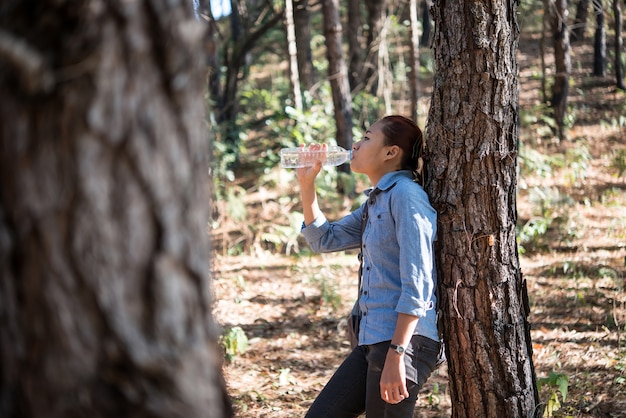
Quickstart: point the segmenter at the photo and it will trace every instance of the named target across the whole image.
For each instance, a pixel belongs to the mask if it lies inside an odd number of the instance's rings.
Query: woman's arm
[[[381,398],[388,403],[395,404],[400,402],[409,395],[406,385],[406,370],[404,362],[404,354],[400,354],[395,351],[390,349],[387,354],[380,381],[380,388]],[[410,342],[412,336],[418,321],[418,317],[406,314],[400,313],[398,317],[394,334],[390,343],[406,348]]]
[[[322,163],[320,160],[316,160],[313,166],[309,167],[298,168],[296,171],[300,187],[301,199],[303,207],[304,222],[308,227],[321,213],[318,203],[315,187],[315,180],[322,167]],[[327,145],[311,144],[308,149],[310,151],[314,151],[318,149],[323,149]]]

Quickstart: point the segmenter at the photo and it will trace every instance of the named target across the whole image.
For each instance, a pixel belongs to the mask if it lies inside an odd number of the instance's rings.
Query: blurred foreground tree
[[[205,72],[201,46],[202,26],[192,19],[191,2],[142,0],[118,2],[32,1],[5,3],[0,9],[0,250],[0,416],[60,418],[85,417],[224,417],[232,415],[221,375],[221,359],[211,309],[209,285],[210,257],[207,229],[209,213],[205,119],[203,96]]]
[[[517,1],[492,2],[436,2],[431,9],[435,21],[432,43],[436,64],[432,101],[427,123],[427,189],[439,216],[437,251],[440,302],[443,314],[442,329],[446,343],[453,417],[536,417],[539,402],[532,353],[526,283],[521,274],[516,242],[516,166],[519,137],[518,70],[516,54],[518,48]]]

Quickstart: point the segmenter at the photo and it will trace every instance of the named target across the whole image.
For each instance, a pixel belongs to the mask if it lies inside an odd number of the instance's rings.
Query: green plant
[[[546,402],[543,417],[552,417],[554,412],[559,410],[561,407],[561,402],[565,402],[567,396],[569,383],[569,379],[566,374],[558,373],[551,371],[548,377],[540,378],[538,380],[538,389],[541,393],[542,388],[546,387],[548,392],[548,399]],[[559,400],[559,393],[561,398]]]
[[[225,357],[228,362],[232,362],[236,356],[244,354],[248,346],[248,339],[245,333],[241,327],[235,326],[236,327],[229,328],[220,339],[221,344],[224,349]]]
[[[620,178],[626,175],[626,149],[621,149],[617,150],[613,150],[611,160],[610,167],[616,177]]]
[[[566,163],[569,170],[566,174],[566,178],[570,185],[575,185],[577,186],[586,179],[592,157],[588,145],[586,141],[580,141],[575,148],[568,149],[565,158]]]

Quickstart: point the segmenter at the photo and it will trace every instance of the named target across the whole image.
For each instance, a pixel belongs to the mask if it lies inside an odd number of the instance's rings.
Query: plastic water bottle
[[[302,167],[313,166],[317,160],[321,160],[324,167],[337,166],[350,161],[353,151],[349,151],[339,146],[329,146],[325,149],[321,149],[313,151],[308,151],[307,147],[301,148],[285,148],[280,151],[281,161],[282,168],[298,168]]]

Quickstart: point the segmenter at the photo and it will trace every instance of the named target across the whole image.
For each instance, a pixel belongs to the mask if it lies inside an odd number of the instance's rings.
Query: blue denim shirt
[[[377,186],[380,192],[374,195],[368,211],[368,222],[363,233],[363,266],[362,289],[359,299],[359,306],[362,313],[359,335],[359,344],[366,345],[391,340],[396,326],[398,313],[404,313],[420,317],[414,333],[439,341],[436,320],[436,273],[434,253],[434,243],[437,231],[437,215],[422,187],[413,181],[410,171],[389,172],[381,178]],[[365,202],[360,208],[336,222],[330,222],[322,215],[301,231],[314,252],[332,252],[360,247],[362,216]],[[369,196],[373,189],[364,192]]]

